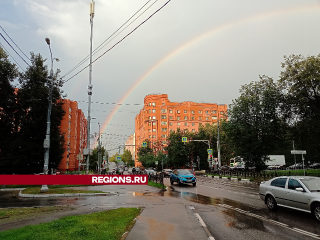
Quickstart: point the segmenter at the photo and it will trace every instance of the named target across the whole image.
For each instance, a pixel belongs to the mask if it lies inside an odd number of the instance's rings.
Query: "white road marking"
[[[197,217],[199,221],[201,226],[204,227],[206,227],[206,225],[198,213],[194,213],[196,217]]]

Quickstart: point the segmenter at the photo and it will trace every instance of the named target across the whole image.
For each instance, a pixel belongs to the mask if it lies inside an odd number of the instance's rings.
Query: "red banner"
[[[148,185],[148,175],[0,175],[0,185]]]

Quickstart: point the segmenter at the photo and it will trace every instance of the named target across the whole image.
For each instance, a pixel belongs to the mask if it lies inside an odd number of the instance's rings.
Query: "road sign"
[[[187,142],[187,137],[182,137],[182,142]]]
[[[155,164],[158,165],[158,161],[155,161]]]
[[[212,149],[207,149],[208,154],[210,155],[214,152],[213,151]]]
[[[106,156],[103,156],[103,160],[106,160]]]
[[[142,147],[147,147],[147,142],[143,142],[142,145]]]
[[[121,156],[117,156],[117,161],[121,161]]]
[[[306,154],[306,150],[291,150],[291,154]]]

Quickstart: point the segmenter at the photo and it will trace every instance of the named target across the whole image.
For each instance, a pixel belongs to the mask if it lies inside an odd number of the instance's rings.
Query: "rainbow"
[[[160,67],[168,61],[189,48],[212,36],[217,36],[224,33],[225,31],[229,31],[236,27],[256,21],[264,19],[272,18],[285,15],[289,15],[299,13],[303,13],[315,11],[320,11],[320,4],[313,4],[298,7],[282,9],[274,11],[270,11],[255,15],[225,24],[214,28],[209,30],[198,36],[186,42],[166,55],[145,72],[141,77],[136,80],[132,86],[124,95],[120,100],[120,105],[116,105],[104,123],[102,128],[102,132],[105,131],[109,123],[117,112],[121,105],[136,88],[149,76]],[[94,146],[96,146],[97,142],[94,142]]]

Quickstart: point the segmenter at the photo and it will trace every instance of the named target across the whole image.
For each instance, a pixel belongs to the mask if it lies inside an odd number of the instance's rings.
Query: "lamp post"
[[[43,145],[45,150],[44,159],[44,165],[43,172],[46,176],[48,173],[49,156],[50,142],[50,133],[51,119],[52,99],[53,78],[53,62],[55,59],[58,63],[59,59],[55,58],[52,57],[52,53],[50,45],[50,40],[49,38],[45,38],[46,43],[48,44],[51,56],[51,67],[49,79],[49,90],[48,103],[47,122],[46,137]],[[49,190],[47,186],[48,185],[42,185],[40,192],[48,192]]]

